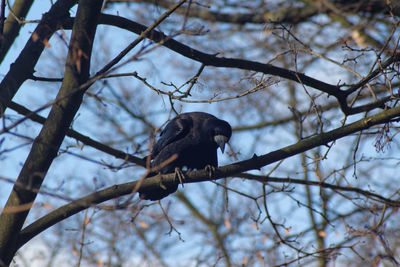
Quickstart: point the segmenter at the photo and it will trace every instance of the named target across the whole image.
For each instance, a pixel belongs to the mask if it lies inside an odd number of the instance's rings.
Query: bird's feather
[[[159,138],[152,151],[152,157],[151,167],[160,167],[158,172],[164,174],[174,172],[175,168],[202,169],[208,165],[218,167],[217,152],[218,147],[223,148],[224,142],[229,141],[232,132],[231,127],[226,121],[221,120],[210,114],[202,112],[191,112],[189,113],[182,113],[169,122],[161,133]],[[161,199],[177,190],[177,184],[174,184],[150,190],[139,190],[141,198],[153,200]],[[166,163],[176,154],[176,159],[166,165]]]

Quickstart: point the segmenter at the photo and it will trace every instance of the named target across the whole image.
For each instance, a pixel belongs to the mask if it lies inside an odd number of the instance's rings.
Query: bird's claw
[[[177,167],[175,169],[175,178],[178,178],[179,182],[182,186],[183,188],[184,186],[184,184],[185,176],[181,169]]]
[[[206,165],[205,168],[205,169],[208,173],[210,179],[213,178],[213,177],[215,173],[216,168],[214,166],[210,165]]]

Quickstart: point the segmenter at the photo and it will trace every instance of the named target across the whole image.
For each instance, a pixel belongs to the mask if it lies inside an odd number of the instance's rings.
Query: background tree
[[[397,181],[398,164],[399,76],[398,54],[400,1],[294,1],[129,1],[125,0],[85,1],[60,0],[46,3],[48,10],[39,20],[36,14],[26,20],[27,13],[43,9],[44,1],[3,1],[1,5],[1,59],[0,107],[2,119],[0,143],[2,212],[0,218],[0,264],[7,267],[10,263],[29,266],[33,263],[52,265],[147,266],[270,266],[305,265],[331,266],[335,264],[399,266],[399,189]],[[206,111],[230,122],[234,130],[227,156],[220,157],[220,166],[211,179],[205,170],[186,172],[184,189],[159,202],[139,201],[136,192],[139,186],[150,187],[176,182],[173,173],[143,180],[148,165],[144,158],[149,152],[155,133],[177,113],[196,110]]]

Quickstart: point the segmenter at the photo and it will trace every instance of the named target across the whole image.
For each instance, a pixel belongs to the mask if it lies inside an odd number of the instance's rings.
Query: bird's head
[[[213,141],[216,143],[223,153],[224,153],[225,145],[229,140],[232,134],[232,130],[231,127],[228,122],[221,120],[219,120],[214,122],[212,134]]]

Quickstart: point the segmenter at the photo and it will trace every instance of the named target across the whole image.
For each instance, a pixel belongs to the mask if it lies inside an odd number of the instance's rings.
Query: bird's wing
[[[161,132],[160,137],[156,144],[154,146],[152,152],[152,156],[154,157],[158,155],[156,154],[159,154],[161,150],[169,144],[178,140],[184,137],[189,131],[191,127],[192,123],[192,122],[191,118],[189,118],[175,117],[171,122],[167,124],[163,131]]]

